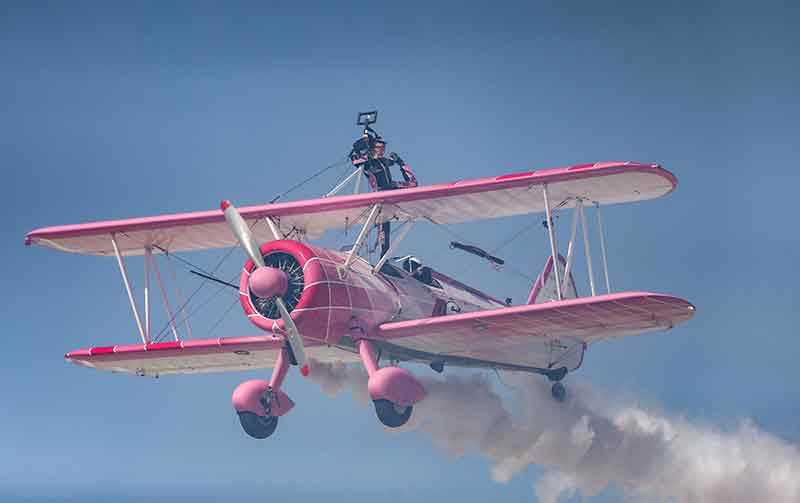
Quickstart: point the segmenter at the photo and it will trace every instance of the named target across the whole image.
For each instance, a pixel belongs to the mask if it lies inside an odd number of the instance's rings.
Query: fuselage
[[[401,321],[505,307],[504,303],[443,274],[427,269],[421,269],[414,275],[393,265],[384,265],[380,271],[373,272],[373,265],[358,257],[346,268],[347,253],[330,250],[291,240],[267,242],[260,250],[266,261],[291,273],[298,284],[295,301],[291,306],[291,316],[304,337],[331,345],[337,345],[345,335],[354,338],[367,337],[381,324],[393,321]],[[249,260],[245,265],[240,282],[240,298],[242,306],[249,319],[258,327],[268,332],[279,334],[284,329],[279,317],[260,299],[254,297],[248,286],[249,273],[255,268]]]

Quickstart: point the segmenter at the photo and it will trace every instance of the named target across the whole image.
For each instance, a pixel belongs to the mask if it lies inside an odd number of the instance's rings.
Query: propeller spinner
[[[282,270],[266,266],[263,258],[248,226],[235,207],[227,200],[223,200],[220,207],[223,212],[229,227],[250,259],[254,262],[255,268],[251,273],[248,283],[252,292],[260,298],[274,298],[284,325],[287,341],[303,376],[308,376],[311,371],[300,333],[291,317],[283,297],[287,293],[288,283],[288,277]]]

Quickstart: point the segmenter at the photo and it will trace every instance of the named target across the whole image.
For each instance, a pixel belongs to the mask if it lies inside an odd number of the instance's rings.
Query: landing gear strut
[[[262,380],[249,380],[238,385],[233,394],[232,401],[242,427],[246,434],[253,438],[260,439],[266,439],[274,433],[277,427],[279,417],[289,412],[294,405],[292,401],[280,388],[288,370],[290,359],[290,351],[286,347],[281,349],[270,382]]]
[[[373,345],[370,341],[363,339],[358,341],[358,347],[360,356],[369,376],[368,383],[368,393],[374,404],[377,417],[384,426],[391,428],[397,428],[407,423],[412,413],[414,404],[422,400],[426,393],[421,383],[407,370],[395,366],[382,368],[378,368],[378,361]]]

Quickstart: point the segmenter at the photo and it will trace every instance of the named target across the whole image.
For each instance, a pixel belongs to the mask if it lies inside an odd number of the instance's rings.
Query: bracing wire
[[[289,189],[273,198],[269,203],[273,203],[300,188],[312,180],[316,178],[329,170],[334,168],[348,161],[348,156],[344,156],[332,164],[325,167],[298,183],[293,186]]]
[[[236,249],[236,245],[231,247],[210,271],[192,262],[157,245],[153,245],[169,259],[173,257],[187,267],[195,269],[209,276],[214,276],[217,271]],[[272,199],[269,203],[273,203],[295,191],[331,169],[346,164],[349,156],[344,156],[333,163],[321,169]],[[165,335],[171,324],[179,314],[184,312],[191,301],[210,280],[205,278],[187,298],[165,324],[154,339],[154,343],[160,341]],[[185,319],[190,318],[217,296],[226,288],[221,287],[192,311],[185,315]],[[234,302],[212,328],[209,333],[215,329],[232,309],[236,302]],[[229,282],[235,281],[238,274],[231,278]],[[261,223],[260,218],[251,228]]]
[[[235,299],[212,326],[208,332],[209,337],[215,330],[225,319],[233,309],[239,302],[239,298]]]

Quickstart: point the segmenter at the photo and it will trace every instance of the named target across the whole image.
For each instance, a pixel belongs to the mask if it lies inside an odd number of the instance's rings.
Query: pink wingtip
[[[302,376],[307,377],[310,373],[310,368],[308,364],[302,366],[300,370]]]
[[[224,212],[227,208],[231,206],[231,204],[229,200],[222,200],[220,204],[220,209]]]

